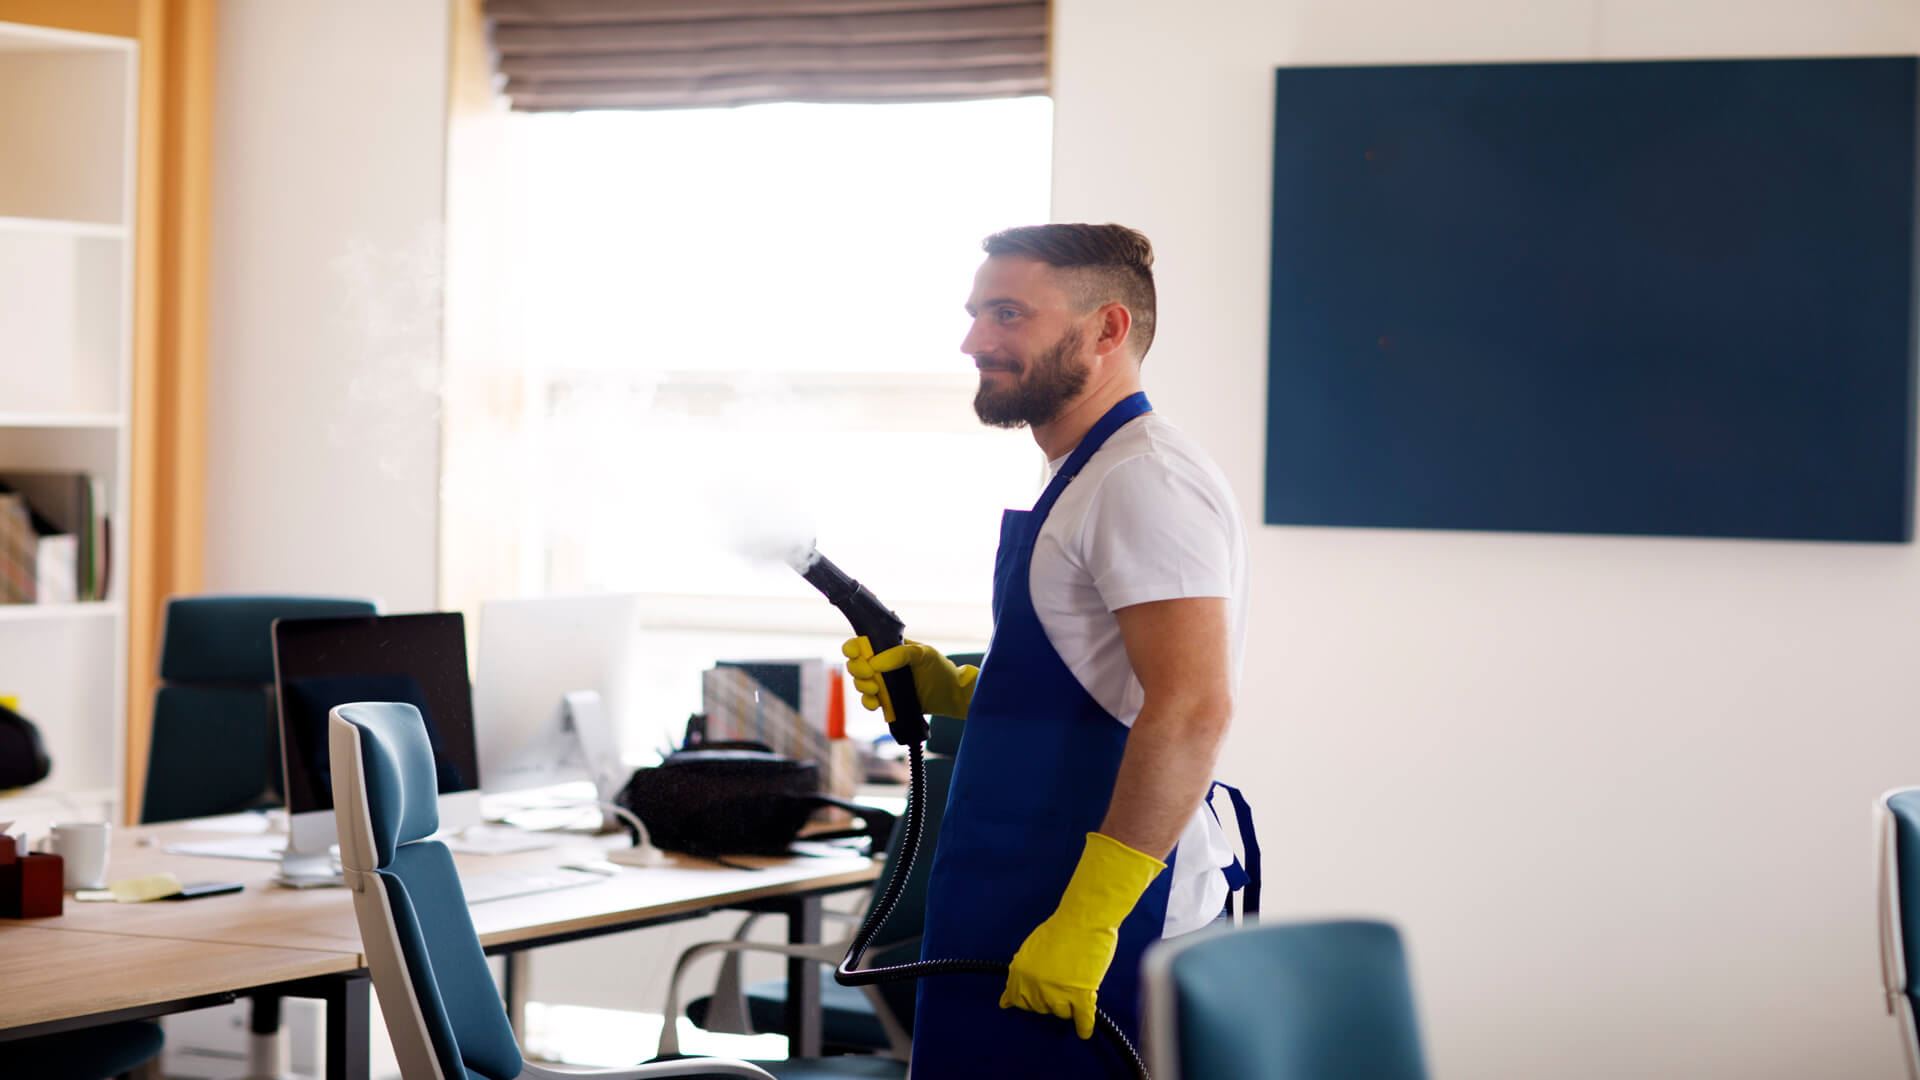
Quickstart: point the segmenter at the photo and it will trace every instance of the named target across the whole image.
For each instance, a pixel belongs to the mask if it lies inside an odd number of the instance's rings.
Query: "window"
[[[821,549],[903,614],[912,632],[956,649],[983,645],[999,510],[1032,500],[1044,466],[1028,432],[986,429],[972,416],[973,367],[957,349],[968,322],[962,309],[985,235],[1004,226],[1048,220],[1051,101],[1031,98],[980,102],[870,106],[790,104],[682,112],[507,115],[488,156],[489,214],[482,219],[453,198],[449,244],[449,336],[442,531],[445,604],[473,612],[486,597],[607,590],[645,593],[657,601],[663,633],[659,686],[681,686],[665,717],[697,702],[701,650],[830,653],[845,632],[834,612],[789,569],[745,554],[785,535],[817,534]]]

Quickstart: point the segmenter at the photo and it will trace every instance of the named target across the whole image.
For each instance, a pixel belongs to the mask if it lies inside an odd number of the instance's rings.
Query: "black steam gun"
[[[845,616],[856,634],[867,637],[875,654],[903,643],[904,622],[871,592],[814,549],[810,548],[804,557],[790,560],[790,564]],[[882,674],[891,705],[890,729],[897,742],[909,746],[925,742],[929,727],[918,698],[911,670],[905,667]]]

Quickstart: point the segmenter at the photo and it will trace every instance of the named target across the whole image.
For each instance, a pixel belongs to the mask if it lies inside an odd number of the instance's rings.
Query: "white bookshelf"
[[[0,233],[26,233],[47,234],[79,238],[124,239],[128,232],[124,226],[91,222],[28,218],[0,218]]]
[[[0,623],[82,618],[91,617],[105,618],[116,617],[121,614],[122,606],[112,602],[83,602],[77,603],[42,604],[18,604],[0,605]]]
[[[0,797],[0,819],[42,824],[56,818],[120,817],[128,685],[126,603],[129,509],[133,251],[137,122],[137,47],[133,40],[0,22],[0,283],[0,470],[64,470],[88,472],[98,479],[111,525],[109,595],[101,602],[0,606],[0,696],[18,698],[20,711],[38,724],[54,763],[53,774],[41,784]]]
[[[119,413],[74,413],[60,414],[24,413],[0,413],[0,426],[15,429],[48,428],[92,428],[112,430],[126,425],[126,415]]]

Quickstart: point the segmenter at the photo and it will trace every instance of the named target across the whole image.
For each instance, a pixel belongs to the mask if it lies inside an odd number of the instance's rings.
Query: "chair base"
[[[94,1078],[103,1080],[133,1071],[158,1056],[163,1046],[163,1037],[159,1025],[148,1021],[133,1021],[108,1024],[69,1032],[7,1043],[3,1060],[7,1076]]]
[[[844,1055],[807,1059],[748,1062],[773,1074],[779,1080],[906,1080],[907,1063],[892,1059],[861,1055]],[[655,1061],[686,1061],[699,1059],[680,1056],[653,1059]]]
[[[246,1076],[251,1080],[281,1080],[291,1075],[290,1047],[288,1041],[279,1030],[270,1033],[250,1032],[248,1038],[248,1063]]]
[[[863,1054],[886,1051],[890,1046],[885,1029],[865,993],[858,988],[839,985],[828,970],[819,973],[821,987],[823,1047],[831,1052]],[[783,979],[751,983],[745,989],[749,1021],[756,1032],[779,1032],[784,1027],[787,984]],[[686,1014],[696,1025],[704,1027],[712,999],[704,996],[688,1004]]]

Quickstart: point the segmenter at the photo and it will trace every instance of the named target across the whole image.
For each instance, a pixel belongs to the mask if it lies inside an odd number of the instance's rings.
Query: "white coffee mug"
[[[63,859],[64,886],[68,889],[104,889],[107,880],[110,830],[109,825],[103,822],[56,823],[52,829],[52,851]]]

